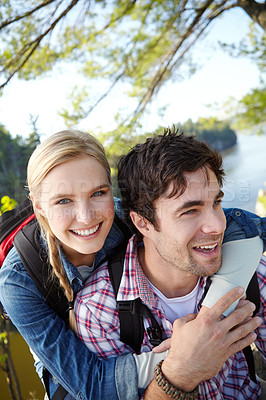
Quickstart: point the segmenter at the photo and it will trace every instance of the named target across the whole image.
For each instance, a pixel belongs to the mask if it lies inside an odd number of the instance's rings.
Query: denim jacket
[[[135,362],[132,353],[104,361],[100,360],[93,354],[86,347],[63,322],[46,303],[43,297],[24,268],[14,248],[8,255],[0,271],[0,300],[3,304],[12,321],[33,351],[42,362],[37,364],[40,373],[43,364],[51,374],[50,385],[50,392],[52,396],[59,382],[69,393],[66,399],[94,400],[103,399],[135,400],[139,398],[137,384],[138,380]],[[264,241],[264,251],[266,247],[266,218],[260,218],[254,214],[237,209],[226,209],[227,227],[225,234],[225,241],[235,240],[260,235]],[[123,239],[122,233],[118,230],[117,226],[113,225],[103,248],[97,254],[93,270],[105,259],[109,251]],[[64,266],[75,293],[83,286],[82,279],[75,266],[63,259]]]
[[[224,236],[224,242],[254,237],[259,235],[262,239],[264,243],[264,251],[266,251],[266,217],[260,217],[250,212],[246,211],[236,208],[228,208],[223,210],[227,219],[226,230]]]

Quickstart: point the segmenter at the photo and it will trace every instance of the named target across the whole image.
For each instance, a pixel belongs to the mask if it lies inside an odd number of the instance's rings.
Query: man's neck
[[[168,298],[172,298],[184,296],[190,293],[194,289],[197,284],[198,280],[198,276],[186,273],[171,266],[166,262],[163,262],[161,259],[157,258],[155,252],[150,253],[146,251],[144,246],[140,246],[138,250],[138,257],[139,263],[145,275],[148,279],[164,296]]]

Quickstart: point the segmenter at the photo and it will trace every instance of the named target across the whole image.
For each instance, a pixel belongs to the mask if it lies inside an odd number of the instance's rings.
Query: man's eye
[[[214,203],[214,206],[218,206],[221,205],[222,200],[220,198],[218,201],[217,199]]]
[[[195,213],[196,211],[196,209],[190,209],[192,210],[188,210],[182,214],[186,215],[190,215]]]
[[[57,202],[57,204],[67,204],[71,201],[70,200],[65,198],[66,199],[62,199]]]
[[[98,191],[92,194],[92,197],[99,197],[104,195],[105,193],[105,191],[101,190]]]

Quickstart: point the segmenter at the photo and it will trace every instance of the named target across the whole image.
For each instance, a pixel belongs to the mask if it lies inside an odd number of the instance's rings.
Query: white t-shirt
[[[194,289],[188,294],[184,296],[173,298],[166,298],[150,281],[149,283],[151,287],[156,294],[159,299],[167,319],[172,323],[177,319],[185,316],[191,313],[196,313],[196,302],[198,293],[199,285],[199,279],[198,282]]]

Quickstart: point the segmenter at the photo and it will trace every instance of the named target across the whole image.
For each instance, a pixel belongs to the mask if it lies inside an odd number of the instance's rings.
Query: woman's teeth
[[[72,230],[74,233],[80,236],[87,236],[92,234],[96,232],[99,228],[99,224],[94,227],[90,229],[80,230]]]

